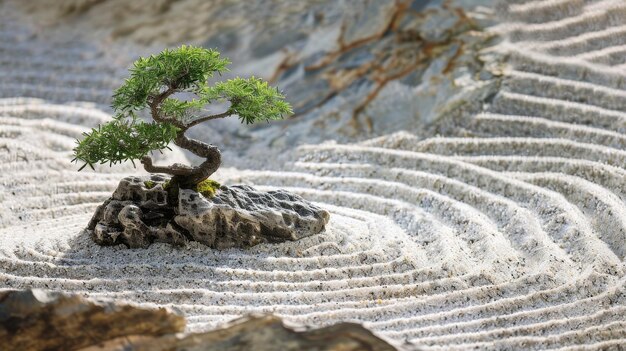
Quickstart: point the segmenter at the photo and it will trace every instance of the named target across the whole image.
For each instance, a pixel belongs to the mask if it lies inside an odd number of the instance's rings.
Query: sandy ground
[[[43,288],[76,292],[96,298],[116,298],[140,304],[170,306],[187,315],[190,331],[207,330],[248,312],[273,312],[292,322],[320,325],[355,320],[397,343],[411,343],[425,349],[615,349],[626,344],[626,42],[626,4],[622,1],[545,1],[512,1],[507,14],[509,23],[490,29],[506,39],[490,50],[507,59],[500,91],[459,133],[422,139],[404,131],[356,144],[326,143],[301,147],[290,155],[284,172],[221,169],[216,178],[225,183],[246,182],[263,188],[284,187],[324,206],[332,213],[327,232],[293,243],[218,252],[196,244],[181,250],[157,243],[144,251],[96,246],[82,231],[97,205],[107,198],[122,176],[133,172],[131,165],[77,173],[77,166],[69,163],[74,141],[83,132],[109,118],[106,105],[119,73],[94,56],[85,58],[80,66],[67,64],[65,58],[86,53],[83,46],[61,47],[32,38],[32,29],[20,22],[2,21],[0,34],[0,178],[0,288]],[[162,162],[186,159],[182,153],[171,153]]]

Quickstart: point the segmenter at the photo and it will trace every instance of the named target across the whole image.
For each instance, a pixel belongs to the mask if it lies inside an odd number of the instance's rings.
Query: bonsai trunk
[[[221,163],[221,154],[219,150],[216,146],[192,139],[186,137],[184,134],[186,130],[184,129],[179,132],[174,140],[174,144],[206,159],[207,160],[197,166],[193,167],[176,163],[170,166],[156,166],[152,164],[152,159],[148,156],[144,156],[141,160],[145,170],[150,173],[164,173],[172,175],[168,188],[168,200],[177,201],[179,188],[188,189],[195,189],[196,185],[211,176],[219,167]]]

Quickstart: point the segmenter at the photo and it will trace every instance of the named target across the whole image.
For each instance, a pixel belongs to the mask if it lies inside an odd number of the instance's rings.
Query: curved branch
[[[176,178],[177,184],[184,188],[192,187],[213,174],[219,167],[221,163],[221,153],[217,147],[203,142],[187,138],[182,131],[178,135],[174,142],[175,145],[188,150],[198,156],[205,158],[207,160],[195,167],[190,167],[182,164],[176,163],[170,166],[154,166],[151,157],[147,156],[142,157],[141,162],[148,173],[164,173],[172,175]]]
[[[186,129],[190,128],[198,124],[206,121],[215,119],[224,118],[232,115],[233,113],[228,110],[224,112],[219,114],[206,116],[198,118],[194,120],[186,125]]]
[[[153,165],[153,162],[150,156],[143,156],[140,162],[143,164],[145,170],[150,173],[164,173],[173,175],[178,176],[185,176],[190,174],[193,172],[193,168],[182,164],[176,163],[170,166],[162,167],[164,166],[157,166]]]
[[[174,144],[188,150],[196,155],[207,159],[201,164],[193,168],[189,174],[181,176],[179,180],[180,184],[184,187],[193,186],[212,175],[217,170],[221,164],[221,153],[216,146],[199,141],[187,138],[184,134],[184,132],[180,132],[176,139],[174,140]]]
[[[175,126],[184,131],[188,128],[182,123],[174,118],[168,118],[160,114],[159,108],[161,103],[170,96],[176,92],[176,87],[171,85],[167,90],[153,98],[152,101],[147,104],[150,108],[151,115],[154,121],[162,123],[169,123]]]
[[[194,187],[195,185],[212,175],[219,167],[221,163],[221,153],[216,146],[195,140],[187,138],[184,134],[187,129],[197,124],[208,120],[226,117],[232,114],[228,111],[216,115],[201,117],[193,121],[189,124],[185,125],[178,121],[173,121],[169,118],[160,115],[159,105],[168,97],[177,91],[175,86],[170,86],[166,91],[152,98],[152,101],[148,104],[153,119],[158,122],[170,122],[181,129],[174,140],[174,144],[191,152],[198,156],[205,158],[206,160],[198,166],[192,167],[180,164],[175,164],[165,167],[153,165],[152,160],[149,156],[144,156],[141,160],[145,170],[150,173],[166,173],[174,176],[173,181],[181,187],[186,188]]]

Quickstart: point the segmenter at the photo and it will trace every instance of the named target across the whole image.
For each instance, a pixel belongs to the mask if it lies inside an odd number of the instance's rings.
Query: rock
[[[205,333],[191,334],[178,339],[167,336],[147,338],[120,338],[101,345],[87,348],[80,351],[154,351],[177,350],[200,351],[279,351],[311,350],[324,351],[359,351],[363,350],[392,351],[397,350],[388,343],[360,325],[353,323],[341,323],[318,329],[298,331],[284,325],[280,318],[270,315],[262,316],[249,316],[234,321],[223,328]]]
[[[157,336],[182,332],[185,327],[185,321],[183,317],[172,313],[164,308],[154,309],[139,308],[129,305],[89,301],[77,295],[67,295],[57,292],[49,292],[34,289],[23,291],[0,291],[0,350],[73,350],[96,344],[107,340],[134,335]]]
[[[360,8],[356,11],[348,13],[344,19],[343,28],[344,28],[341,39],[343,46],[351,46],[363,41],[382,35],[389,27],[398,9],[397,3],[392,1],[365,0],[360,2]]]
[[[360,325],[353,323],[341,323],[318,329],[298,331],[284,325],[280,318],[269,315],[254,315],[235,320],[222,328],[202,333],[183,334],[186,319],[163,308],[153,309],[141,308],[113,301],[107,302],[94,302],[80,296],[34,289],[22,291],[0,291],[0,350],[18,350],[41,351],[48,350],[117,351],[154,351],[177,350],[199,351],[238,350],[300,350],[343,351],[370,350],[391,351],[395,348]]]
[[[425,137],[433,130],[448,130],[457,126],[450,123],[450,111],[460,111],[459,118],[472,119],[477,108],[490,101],[492,85],[499,86],[499,76],[490,77],[492,68],[500,72],[499,64],[491,58],[486,61],[483,49],[493,44],[495,30],[482,30],[497,23],[494,13],[495,4],[507,2],[492,0],[413,0],[225,1],[186,0],[184,5],[171,6],[171,0],[163,1],[167,5],[152,7],[149,0],[134,1],[133,6],[143,11],[129,11],[127,0],[83,1],[78,7],[75,0],[41,0],[36,2],[14,2],[35,17],[33,21],[40,24],[57,23],[62,27],[71,27],[84,33],[100,33],[106,43],[116,43],[116,38],[166,46],[190,42],[204,43],[205,47],[218,47],[224,56],[236,58],[231,67],[233,75],[262,77],[284,91],[296,114],[293,118],[243,129],[237,124],[223,119],[199,126],[191,133],[201,140],[212,134],[212,143],[227,145],[237,157],[230,158],[231,165],[250,169],[279,169],[283,162],[266,162],[266,154],[282,155],[302,144],[316,144],[331,139],[341,143],[353,143],[403,130]],[[138,55],[124,46],[109,50],[125,68]]]
[[[202,340],[200,344],[213,345],[208,350],[248,350],[252,349],[260,351],[281,350],[324,350],[349,351],[366,350],[391,351],[396,349],[376,336],[359,324],[353,323],[340,323],[322,328],[305,331],[298,331],[288,327],[277,317],[269,315],[248,317],[235,321],[222,330],[211,331],[197,336],[196,338]],[[186,343],[191,347],[191,343]]]
[[[154,236],[153,232],[154,230],[146,225],[143,221],[143,211],[137,206],[133,204],[128,204],[119,211],[117,218],[123,229],[122,237],[130,247],[147,247],[150,243],[150,237]]]
[[[112,245],[123,244],[131,248],[147,247],[153,242],[163,242],[181,246],[190,241],[196,241],[215,249],[238,248],[248,248],[261,243],[277,243],[296,240],[322,232],[329,219],[328,212],[308,202],[299,196],[282,190],[260,192],[247,185],[222,186],[209,198],[191,189],[180,189],[176,204],[168,204],[168,194],[164,187],[168,178],[153,174],[150,178],[128,177],[122,180],[110,199],[106,200],[96,211],[87,228],[94,240],[101,245]]]

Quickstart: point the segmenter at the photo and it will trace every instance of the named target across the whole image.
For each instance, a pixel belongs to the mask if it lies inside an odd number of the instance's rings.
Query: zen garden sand
[[[344,321],[358,322],[396,345],[426,350],[507,349],[618,349],[626,344],[626,5],[620,1],[511,0],[494,12],[494,22],[483,31],[497,38],[479,52],[492,62],[489,90],[470,84],[460,88],[477,106],[460,114],[446,112],[438,128],[415,131],[406,123],[367,138],[348,140],[339,127],[304,136],[316,113],[285,128],[307,140],[303,145],[267,147],[266,138],[248,139],[264,153],[226,153],[231,161],[213,177],[223,184],[250,184],[261,190],[288,189],[330,212],[330,220],[323,233],[280,244],[263,244],[247,249],[212,250],[194,241],[183,249],[156,242],[146,249],[97,246],[83,231],[97,206],[109,196],[124,176],[139,173],[129,165],[96,167],[96,172],[79,172],[69,161],[76,140],[83,132],[110,119],[109,98],[127,68],[108,61],[92,43],[78,41],[65,47],[44,36],[35,24],[20,19],[15,8],[3,3],[0,25],[0,275],[0,289],[40,288],[72,292],[96,299],[115,299],[145,306],[168,306],[187,317],[187,331],[207,331],[245,314],[256,312],[274,313],[289,322],[318,327]],[[409,89],[394,81],[384,88],[410,101],[413,92],[423,100],[423,91]],[[159,163],[192,162],[179,148],[160,157]],[[401,102],[376,100],[390,111]],[[428,66],[433,76],[446,66]],[[380,114],[373,116],[374,123],[387,117]],[[327,103],[320,110],[335,108]]]

